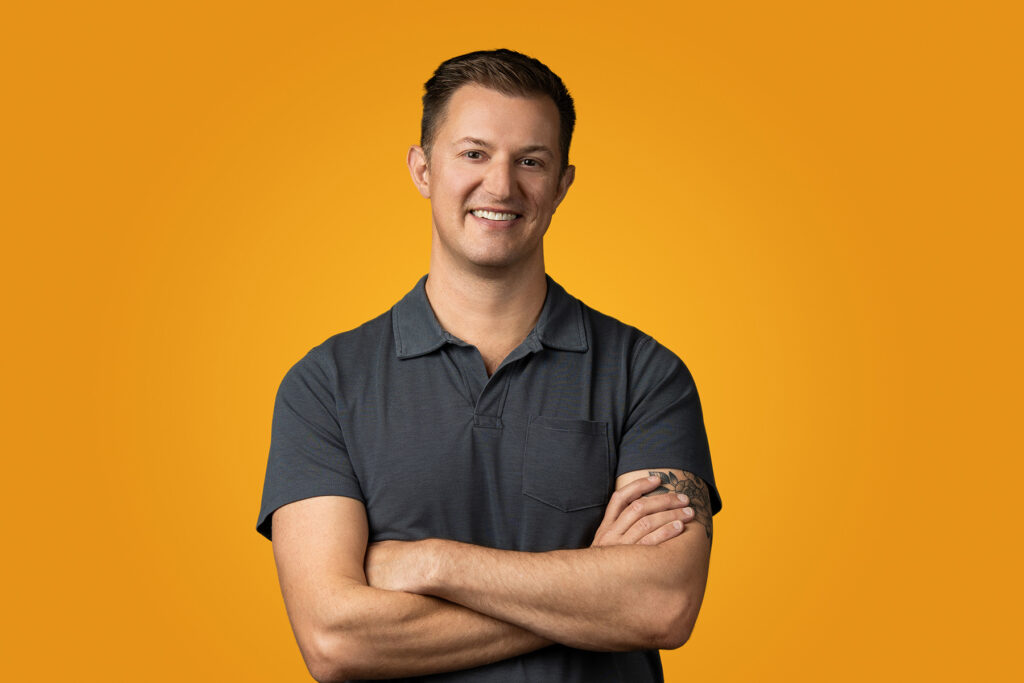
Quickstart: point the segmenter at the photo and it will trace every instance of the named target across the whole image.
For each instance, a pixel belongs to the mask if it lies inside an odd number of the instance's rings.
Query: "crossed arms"
[[[557,643],[589,650],[629,650],[678,647],[688,639],[702,600],[707,577],[712,525],[707,487],[697,476],[674,469],[651,478],[646,470],[622,475],[590,548],[537,553],[506,551],[438,539],[409,542],[389,541],[369,545],[365,508],[355,499],[331,496],[312,498],[285,505],[274,513],[274,554],[289,619],[310,674],[319,681],[410,676],[464,669],[505,659]]]

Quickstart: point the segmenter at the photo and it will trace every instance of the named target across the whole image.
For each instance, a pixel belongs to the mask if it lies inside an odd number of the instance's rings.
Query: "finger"
[[[674,509],[647,515],[640,519],[622,534],[621,542],[625,544],[632,544],[637,543],[654,531],[678,521],[684,524],[692,520],[694,516],[694,512],[692,508],[688,508]]]
[[[683,508],[689,501],[685,495],[679,494],[670,494],[644,497],[638,499],[629,504],[619,517],[608,530],[620,535],[625,534],[631,528],[649,515],[667,510]]]
[[[689,504],[689,498],[682,494],[666,494],[644,497],[635,500],[626,507],[617,520],[608,527],[609,531],[620,535],[626,534],[629,529],[649,515],[668,510],[681,508]]]
[[[613,493],[606,508],[601,527],[611,526],[620,516],[624,509],[635,500],[655,489],[660,485],[660,478],[656,476],[649,476],[632,481]]]
[[[604,517],[596,532],[592,545],[614,545],[618,543],[617,533],[613,535],[611,529],[618,519],[622,512],[632,501],[657,488],[660,484],[660,478],[653,475],[648,477],[635,480],[629,483],[613,492],[606,507]],[[619,533],[629,526],[619,529]]]
[[[640,545],[657,545],[677,536],[682,533],[685,525],[680,520],[676,520],[668,524],[663,525],[641,539],[638,543]]]

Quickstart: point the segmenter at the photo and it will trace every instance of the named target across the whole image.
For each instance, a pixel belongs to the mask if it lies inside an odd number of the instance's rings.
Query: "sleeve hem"
[[[285,505],[310,498],[326,496],[337,496],[351,498],[365,504],[365,502],[359,493],[348,491],[325,490],[321,491],[309,491],[299,495],[284,496],[265,505],[260,514],[256,528],[257,532],[272,542],[272,521],[274,512]]]

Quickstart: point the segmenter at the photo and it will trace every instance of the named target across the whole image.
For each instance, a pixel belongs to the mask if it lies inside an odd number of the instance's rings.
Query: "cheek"
[[[450,198],[459,196],[472,187],[474,180],[473,176],[464,169],[452,168],[446,168],[435,176],[435,186],[440,193]]]
[[[553,203],[558,194],[559,188],[557,181],[548,177],[543,179],[538,179],[531,184],[531,193],[538,203],[548,204]]]

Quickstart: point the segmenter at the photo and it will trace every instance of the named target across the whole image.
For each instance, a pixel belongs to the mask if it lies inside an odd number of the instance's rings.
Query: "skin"
[[[555,211],[565,197],[576,175],[573,165],[563,169],[559,160],[558,111],[548,97],[510,97],[477,85],[459,87],[449,102],[443,124],[438,130],[429,159],[422,147],[412,146],[407,160],[413,181],[423,196],[430,199],[433,233],[431,275],[461,272],[485,279],[521,280],[521,274],[543,273],[543,239]],[[513,220],[493,220],[473,215],[473,209],[486,209],[517,214]]]
[[[509,97],[490,89],[469,85],[454,92],[432,146],[430,158],[420,146],[411,147],[406,160],[416,189],[431,202],[432,232],[430,272],[426,285],[427,296],[441,325],[453,335],[478,347],[488,372],[492,373],[509,352],[519,345],[536,323],[546,292],[543,240],[555,211],[563,201],[575,177],[575,166],[561,167],[558,141],[559,119],[555,105],[548,97]],[[517,214],[514,220],[495,221],[473,215],[473,209],[488,209]]]
[[[274,513],[274,554],[287,612],[301,652],[312,676],[319,681],[406,677],[471,668],[533,651],[560,640],[553,628],[550,636],[450,600],[414,591],[414,580],[432,561],[427,542],[383,542],[367,546],[368,526],[362,502],[343,497],[321,496],[284,505]],[[685,525],[696,513],[685,496],[665,495],[645,496],[659,486],[659,480],[639,472],[621,477],[589,552],[613,552],[629,546],[651,550],[685,536],[687,546],[704,542],[699,524]],[[681,570],[676,551],[657,557],[616,556],[616,573],[605,573],[608,584],[599,589],[619,593],[622,587],[643,580],[636,568],[654,569],[652,558],[673,565],[672,572]],[[687,551],[686,571],[700,587],[702,553]],[[665,612],[656,595],[650,606],[629,599],[628,611],[635,615]],[[553,559],[571,573],[575,572],[572,554],[582,551],[566,551]],[[486,594],[497,584],[478,568],[475,573]],[[635,637],[633,625],[606,614],[623,632]],[[599,575],[606,569],[603,556],[595,555],[588,560]],[[577,606],[559,602],[560,609],[578,615]],[[587,592],[591,603],[602,596],[598,589]],[[461,550],[491,551],[458,543]],[[582,625],[585,629],[600,626],[600,619]],[[623,642],[620,649],[636,649],[634,643]],[[660,572],[672,584],[675,580],[671,572]],[[544,573],[527,567],[528,577]],[[511,557],[548,554],[512,553]],[[458,550],[449,557],[459,560]],[[569,628],[580,630],[578,621]]]
[[[705,485],[694,475],[678,470],[665,470],[658,473],[699,483],[701,503],[692,507],[699,517],[686,526],[670,524],[668,528],[676,531],[660,543],[600,546],[599,541],[627,523],[614,513],[621,504],[626,511],[632,504],[617,491],[606,513],[607,528],[600,529],[591,548],[540,553],[505,551],[438,539],[412,542],[388,541],[371,545],[366,560],[366,575],[371,586],[438,597],[513,624],[557,642],[588,650],[672,649],[681,646],[688,638],[697,617],[706,582],[710,549],[710,516],[701,514],[708,493]],[[616,484],[621,490],[634,481],[651,482],[644,471],[621,476]],[[644,523],[629,525],[635,535],[643,534]],[[665,499],[679,494],[654,496]]]
[[[308,668],[318,681],[413,676],[473,667],[529,652],[556,642],[600,651],[679,647],[689,636],[703,596],[710,553],[711,519],[706,485],[691,474],[676,470],[643,470],[621,476],[590,548],[542,553],[511,552],[435,539],[412,542],[391,541],[369,545],[366,512],[360,502],[340,497],[315,497],[283,506],[274,513],[274,555],[289,618]],[[412,146],[406,159],[415,186],[431,202],[432,244],[427,296],[442,328],[478,348],[490,374],[534,327],[545,297],[543,237],[575,177],[575,167],[560,168],[557,109],[548,98],[506,96],[479,86],[464,86],[454,93],[428,158],[422,147]],[[472,215],[474,208],[513,213],[514,220],[497,221]],[[684,481],[681,498],[673,489]]]

